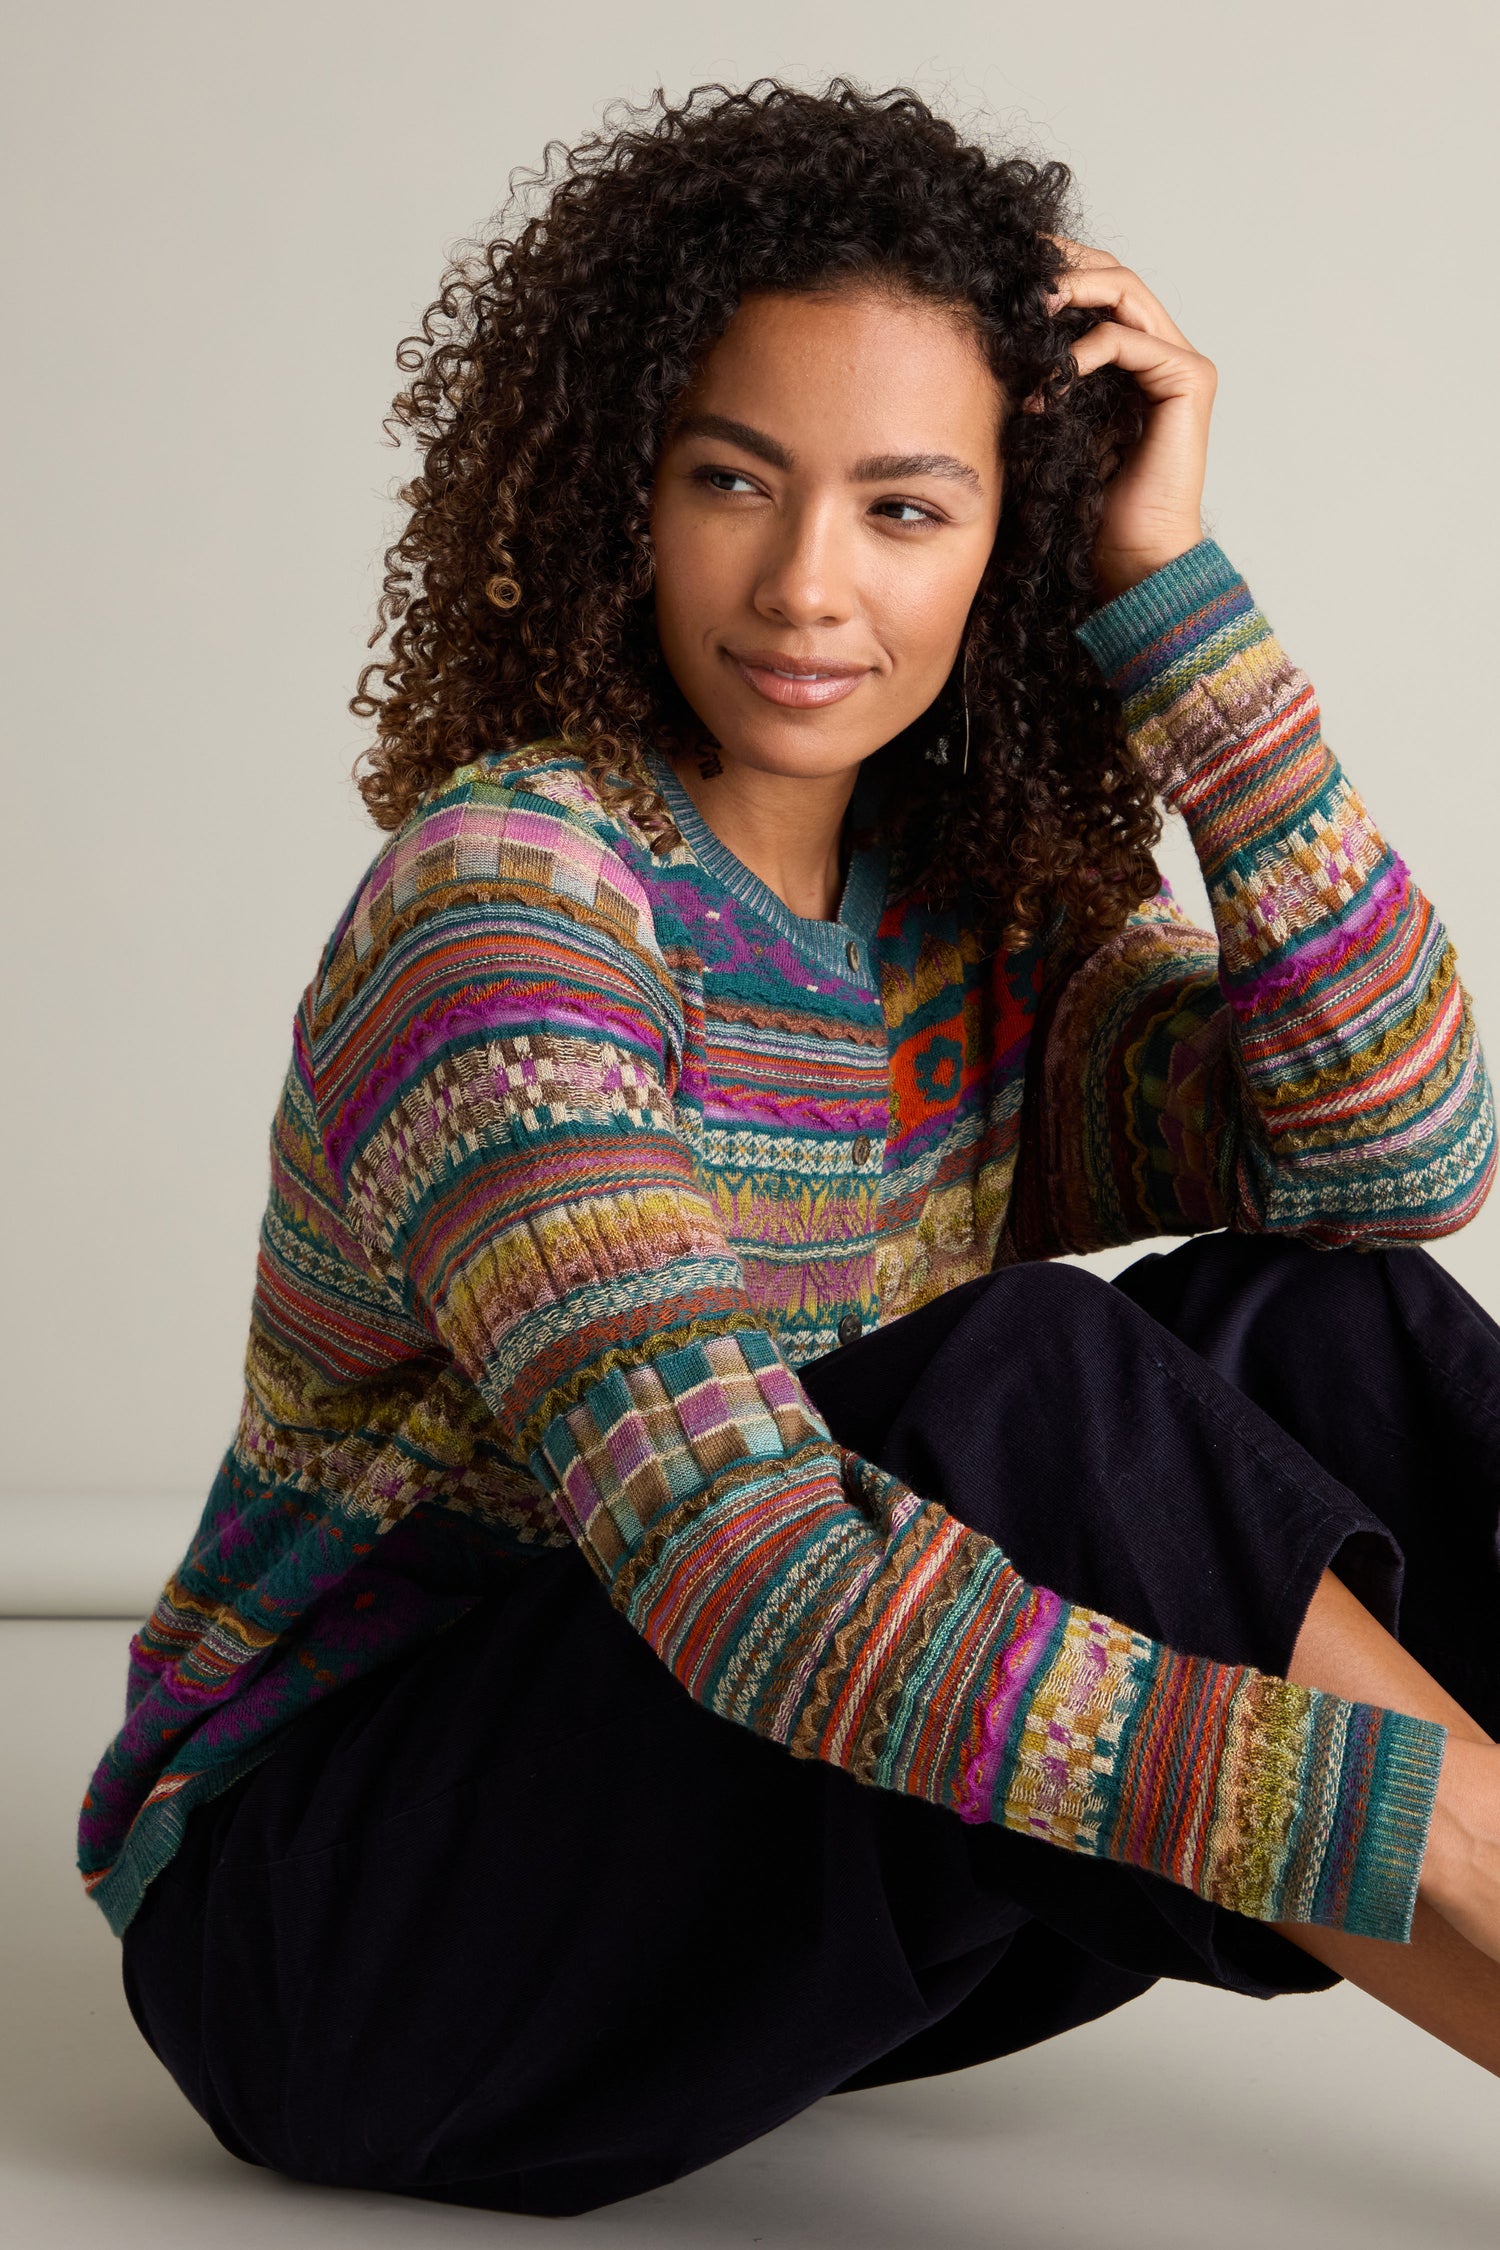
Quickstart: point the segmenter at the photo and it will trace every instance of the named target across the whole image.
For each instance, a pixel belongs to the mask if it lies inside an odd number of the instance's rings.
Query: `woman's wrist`
[[[1227,625],[1239,630],[1260,617],[1244,579],[1213,539],[1205,536],[1165,561],[1090,614],[1074,631],[1107,681],[1125,701],[1127,725],[1155,709],[1155,691],[1167,677],[1182,677],[1184,687],[1213,661],[1211,644]],[[1132,698],[1142,701],[1141,712],[1131,713]]]
[[[1107,552],[1095,553],[1095,576],[1102,606],[1128,592],[1202,543],[1205,535],[1201,522],[1165,534],[1148,548],[1112,548]]]
[[[1445,1748],[1419,1884],[1419,1895],[1483,1952],[1500,1959],[1500,1746],[1451,1733]]]

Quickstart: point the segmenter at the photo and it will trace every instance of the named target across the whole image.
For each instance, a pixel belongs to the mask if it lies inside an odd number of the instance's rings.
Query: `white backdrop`
[[[1092,238],[1140,269],[1220,375],[1208,522],[1319,689],[1332,744],[1449,926],[1500,1071],[1494,688],[1496,30],[1485,5],[1079,0],[1054,12],[963,0],[760,0],[752,23],[681,0],[521,9],[468,0],[261,0],[250,10],[209,0],[52,0],[9,26],[4,128],[8,537],[5,542],[6,1251],[0,1608],[138,1606],[177,1555],[234,1423],[272,1112],[295,1004],[326,934],[379,842],[347,777],[362,736],[343,708],[362,656],[396,469],[379,433],[397,342],[433,292],[448,245],[481,224],[549,138],[577,139],[612,99],[771,71],[809,85],[841,70],[876,86],[905,81],[1077,170]],[[1500,1198],[1436,1254],[1500,1313]],[[1166,863],[1185,875],[1180,830]]]

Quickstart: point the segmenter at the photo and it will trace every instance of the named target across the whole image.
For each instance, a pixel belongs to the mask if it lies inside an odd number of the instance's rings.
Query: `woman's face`
[[[656,617],[663,653],[678,686],[727,760],[779,775],[827,776],[855,766],[925,711],[945,686],[994,537],[1001,505],[1003,393],[959,317],[921,301],[854,289],[815,296],[768,294],[745,299],[688,394],[659,461],[652,498]]]

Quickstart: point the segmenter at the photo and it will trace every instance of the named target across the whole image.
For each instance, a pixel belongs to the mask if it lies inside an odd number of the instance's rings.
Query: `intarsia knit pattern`
[[[730,1720],[869,1783],[1161,1874],[1248,1915],[1407,1935],[1445,1730],[1178,1651],[1024,1580],[996,1545],[832,1439],[797,1377],[810,1358],[1000,1264],[1216,1227],[1292,1233],[1326,1246],[1403,1244],[1460,1228],[1478,1209],[1496,1162],[1491,1089],[1451,943],[1323,742],[1315,696],[1218,546],[1207,540],[1089,618],[1079,636],[1122,700],[1132,750],[1190,826],[1217,927],[1195,929],[1165,889],[1098,950],[1070,950],[1056,922],[1025,950],[1002,955],[857,850],[837,921],[799,919],[718,843],[664,762],[658,768],[684,840],[665,856],[601,799],[565,745],[539,744],[462,768],[384,846],[335,929],[299,1009],[273,1147],[241,1418],[189,1551],[132,1647],[126,1721],[94,1775],[80,1827],[84,1880],[117,1930],[176,1847],[186,1815],[260,1760],[309,1704],[451,1621],[538,1551],[575,1542],[618,1608],[692,1696]]]

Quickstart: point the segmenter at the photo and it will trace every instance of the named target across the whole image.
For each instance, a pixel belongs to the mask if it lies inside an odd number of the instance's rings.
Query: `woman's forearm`
[[[1482,2067],[1500,2076],[1500,1748],[1331,1573],[1325,1573],[1311,1603],[1287,1670],[1294,1683],[1386,1704],[1442,1723],[1449,1731],[1408,1945],[1303,1924],[1277,1924],[1284,1938]]]
[[[1436,1721],[1448,1729],[1448,1735],[1418,1895],[1476,1948],[1500,1962],[1500,1748],[1470,1716],[1332,1573],[1325,1572],[1311,1603],[1288,1666],[1288,1677],[1296,1683]]]
[[[1330,1691],[1351,1700],[1371,1703],[1440,1722],[1454,1738],[1484,1746],[1492,1740],[1331,1571],[1325,1571],[1313,1596],[1293,1650],[1286,1676],[1295,1684]]]
[[[1381,834],[1325,741],[1313,684],[1290,661],[1233,565],[1209,539],[1089,620],[1079,633],[1120,695],[1132,754],[1188,826],[1207,888],[1219,945],[1218,980],[1232,1023],[1230,1054],[1244,1117],[1229,1185],[1234,1223],[1336,1243],[1404,1242],[1452,1231],[1472,1217],[1494,1176],[1495,1134],[1490,1083],[1452,945],[1432,906]]]

